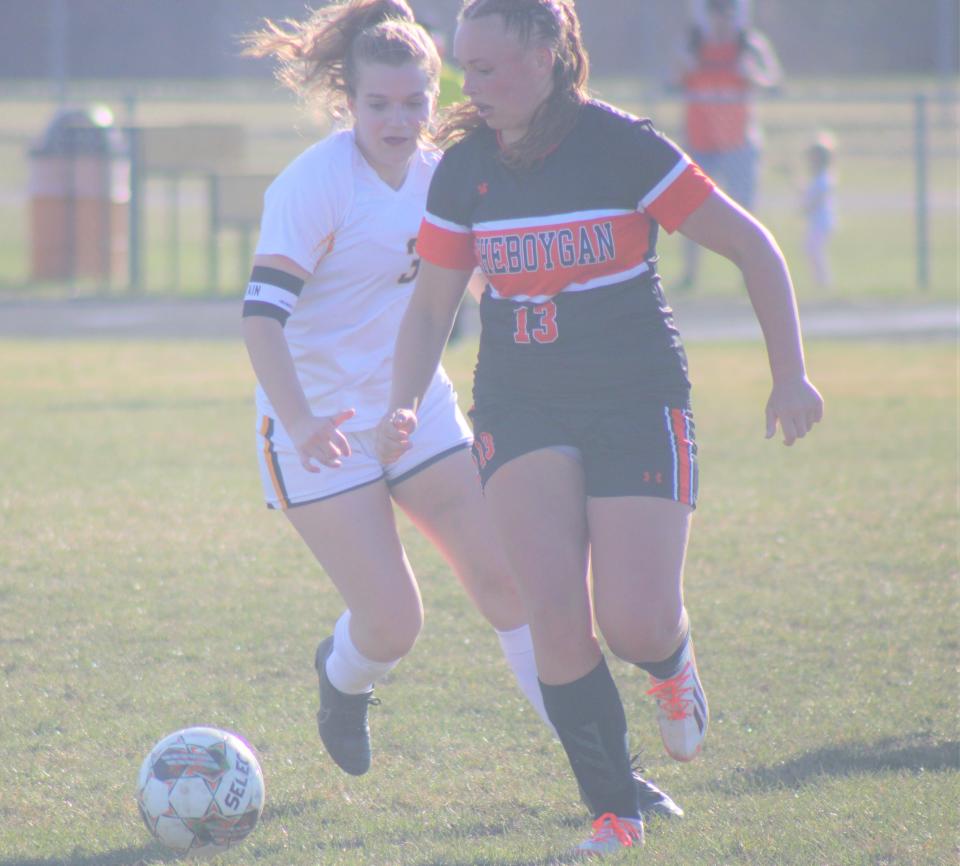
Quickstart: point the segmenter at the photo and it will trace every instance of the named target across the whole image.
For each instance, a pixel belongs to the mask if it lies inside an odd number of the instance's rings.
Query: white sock
[[[375,682],[392,669],[401,659],[385,662],[379,662],[368,659],[357,649],[351,638],[349,627],[351,616],[350,611],[346,610],[337,621],[334,631],[334,647],[326,662],[326,673],[331,684],[338,690],[346,694],[359,694],[371,691]]]
[[[532,637],[529,626],[525,624],[515,629],[507,631],[496,630],[504,655],[515,676],[521,690],[535,710],[554,735],[556,733],[546,711],[539,683],[532,641]]]

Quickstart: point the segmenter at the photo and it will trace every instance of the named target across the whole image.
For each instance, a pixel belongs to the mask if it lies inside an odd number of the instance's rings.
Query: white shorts
[[[411,438],[412,446],[397,462],[383,466],[375,455],[375,429],[370,429],[344,433],[351,446],[351,456],[343,459],[340,468],[321,466],[318,472],[309,472],[304,469],[296,452],[279,420],[266,415],[259,417],[257,433],[258,462],[268,508],[282,510],[326,499],[384,479],[392,487],[453,452],[469,447],[472,442],[472,432],[457,404],[456,395],[449,382],[437,376],[427,392],[418,415],[418,427]]]

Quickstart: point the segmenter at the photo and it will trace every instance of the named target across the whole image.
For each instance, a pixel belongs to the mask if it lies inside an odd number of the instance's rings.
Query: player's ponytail
[[[501,151],[501,159],[511,167],[525,168],[535,165],[561,141],[574,126],[580,107],[588,98],[589,61],[582,40],[579,21],[571,0],[465,0],[459,15],[460,22],[496,14],[503,17],[506,29],[517,34],[523,43],[538,42],[550,48],[554,55],[553,88],[549,98],[537,109],[524,138]],[[449,145],[485,125],[474,107],[468,103],[460,103],[447,112],[441,124],[437,138],[444,145]]]
[[[276,76],[281,83],[305,99],[318,98],[333,117],[340,118],[347,113],[347,103],[355,88],[357,63],[362,62],[378,62],[396,65],[412,61],[421,64],[434,84],[438,83],[440,67],[439,54],[429,34],[418,24],[406,0],[342,0],[316,10],[304,21],[286,19],[279,23],[265,18],[263,29],[242,37],[245,55],[255,57],[272,57],[278,61]]]
[[[577,99],[586,98],[589,73],[589,61],[587,53],[583,45],[580,24],[572,3],[559,3],[561,14],[565,22],[561,29],[562,43],[555,62],[554,77],[558,89],[569,95],[576,95]]]

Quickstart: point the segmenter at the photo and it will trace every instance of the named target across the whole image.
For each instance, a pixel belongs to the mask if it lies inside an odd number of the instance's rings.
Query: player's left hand
[[[397,409],[382,418],[378,425],[376,433],[376,448],[378,459],[385,464],[394,462],[402,456],[412,445],[410,438],[417,426],[417,415],[410,409]]]
[[[784,382],[775,382],[766,407],[766,438],[772,438],[776,433],[778,422],[782,432],[784,445],[789,446],[812,430],[813,425],[821,421],[823,416],[823,399],[817,390],[807,378],[803,378]]]

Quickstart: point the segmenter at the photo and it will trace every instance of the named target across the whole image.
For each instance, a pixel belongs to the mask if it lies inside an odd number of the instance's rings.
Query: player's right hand
[[[376,448],[378,459],[384,464],[392,463],[399,459],[412,445],[410,438],[417,426],[417,418],[415,412],[409,409],[397,409],[386,414],[379,422],[376,433]]]
[[[784,445],[792,446],[796,440],[803,438],[823,417],[823,399],[813,384],[805,376],[801,378],[782,382],[775,381],[766,408],[766,439],[775,436],[778,422],[782,432]]]
[[[313,473],[320,472],[323,466],[331,468],[339,468],[342,464],[342,458],[351,456],[351,448],[345,435],[338,429],[341,424],[355,415],[355,409],[340,410],[335,416],[326,417],[308,416],[287,429],[304,469]]]

